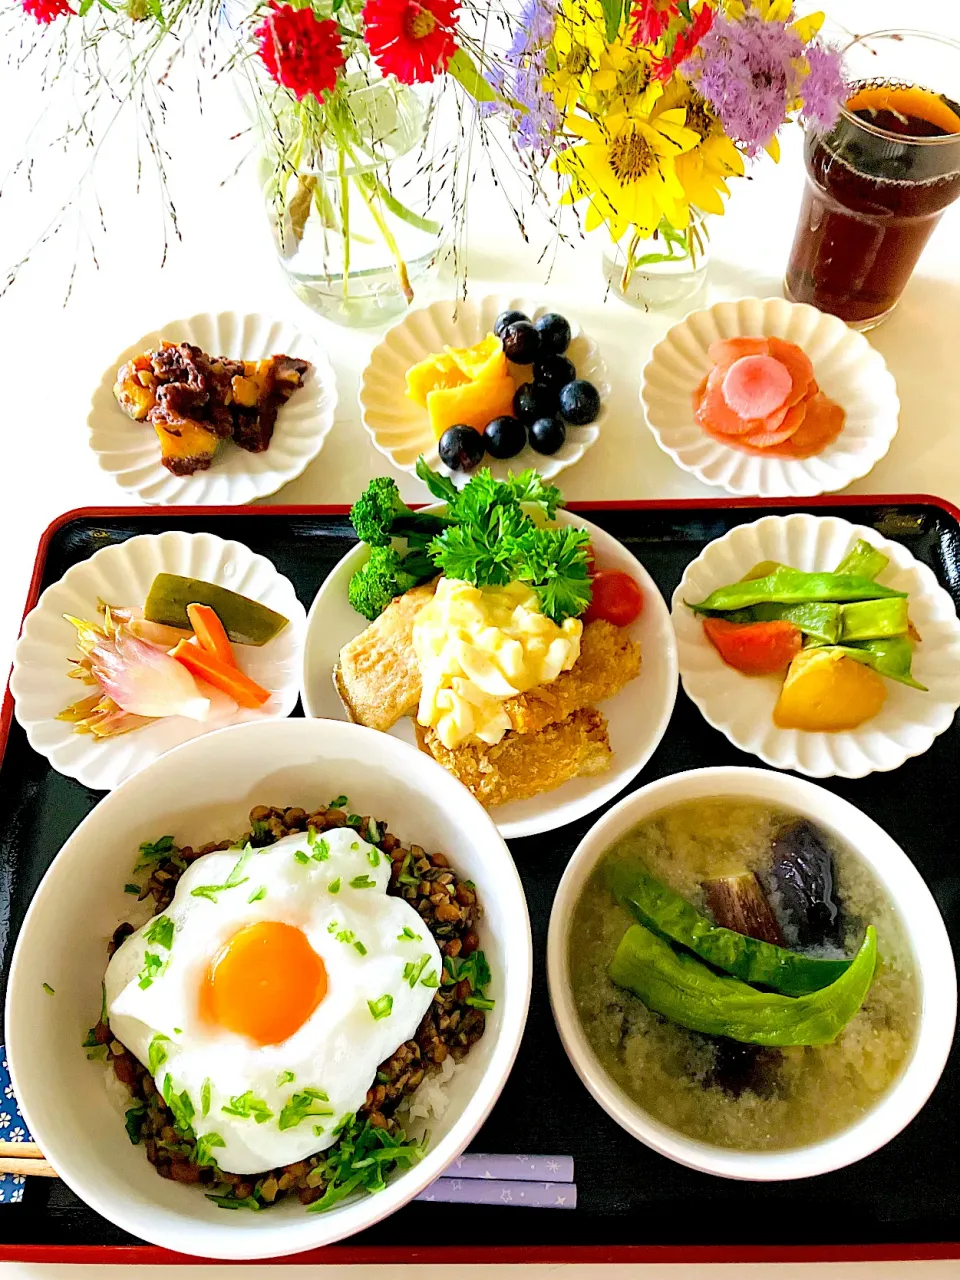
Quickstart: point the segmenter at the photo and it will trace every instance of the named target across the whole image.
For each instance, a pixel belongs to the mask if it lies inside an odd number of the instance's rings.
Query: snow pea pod
[[[875,929],[869,925],[860,948],[847,969],[834,983],[815,992],[796,997],[759,991],[734,977],[717,974],[690,953],[674,950],[669,944],[638,923],[625,932],[608,971],[614,983],[633,992],[649,1009],[692,1031],[722,1036],[744,1043],[778,1047],[830,1044],[861,1007],[873,980],[877,958]]]
[[[889,565],[889,558],[867,541],[860,539],[854,545],[833,572],[843,575],[855,575],[873,580]]]
[[[786,621],[792,623],[813,640],[822,644],[836,644],[840,637],[840,606],[830,602],[813,602],[797,605],[764,603],[745,609],[717,614],[732,622],[748,623],[753,622]]]
[[[842,643],[886,638],[906,635],[909,628],[908,603],[905,598],[862,601],[839,606],[840,620],[840,633],[837,639]]]
[[[885,677],[921,691],[928,691],[927,687],[918,682],[912,675],[913,646],[906,636],[897,636],[884,639],[875,639],[832,646],[838,653],[871,667]]]
[[[762,985],[790,996],[802,995],[830,986],[849,968],[850,961],[813,958],[717,925],[684,898],[653,877],[645,866],[640,862],[610,866],[607,872],[608,884],[617,899],[649,930],[669,941],[685,947],[710,964],[746,982]]]
[[[808,573],[782,565],[765,578],[736,582],[719,588],[698,604],[686,604],[696,613],[715,611],[723,612],[750,607],[765,603],[800,604],[811,602],[832,602],[841,603],[865,600],[906,597],[906,593],[897,591],[860,576],[835,574],[826,572]]]

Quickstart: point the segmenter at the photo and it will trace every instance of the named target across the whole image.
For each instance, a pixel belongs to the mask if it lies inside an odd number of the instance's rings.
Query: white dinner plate
[[[104,549],[71,567],[59,581],[49,586],[26,619],[16,648],[10,684],[16,718],[24,728],[31,746],[47,758],[56,770],[96,790],[110,790],[175,746],[230,724],[288,716],[296,705],[305,613],[289,580],[267,559],[238,542],[224,540],[209,533],[190,534],[173,529],[158,535],[140,535]],[[73,732],[73,725],[54,718],[68,706],[95,691],[67,674],[71,659],[77,659],[76,631],[63,614],[96,622],[98,600],[117,606],[141,606],[157,573],[168,572],[216,583],[264,604],[290,620],[276,637],[262,646],[234,646],[239,667],[273,694],[261,710],[239,709],[231,718],[201,723],[178,716],[165,718],[117,737],[102,739]]]
[[[816,777],[861,777],[875,771],[888,771],[925,752],[950,725],[960,702],[960,622],[950,596],[940,587],[930,569],[916,560],[904,546],[882,539],[875,530],[838,518],[799,514],[771,516],[735,528],[710,544],[687,568],[673,598],[672,608],[683,688],[709,723],[738,747],[774,766]],[[922,638],[914,649],[913,674],[929,691],[925,692],[885,679],[886,699],[880,712],[853,731],[813,732],[778,728],[771,717],[783,683],[783,676],[747,676],[726,665],[704,635],[701,621],[683,602],[702,602],[713,590],[741,579],[756,564],[770,559],[805,571],[832,571],[859,538],[879,548],[891,561],[877,579],[885,585],[908,593],[910,619]]]
[[[685,470],[707,484],[719,486],[736,495],[806,497],[839,490],[867,474],[887,452],[898,429],[899,403],[895,382],[879,352],[865,338],[838,319],[812,307],[779,299],[747,299],[720,303],[691,314],[668,330],[643,369],[640,394],[647,423],[659,446]],[[844,408],[847,417],[839,437],[816,456],[804,459],[752,455],[708,436],[694,420],[693,394],[712,367],[707,348],[717,339],[776,336],[799,345],[811,360],[820,389]]]
[[[597,705],[607,720],[613,754],[609,771],[598,775],[573,779],[555,789],[529,799],[496,806],[489,811],[505,839],[544,833],[584,817],[617,795],[640,772],[663,737],[674,706],[678,683],[676,645],[668,609],[653,579],[625,546],[601,529],[576,514],[562,510],[557,513],[558,521],[589,530],[598,568],[630,572],[642,589],[645,605],[639,618],[628,629],[628,634],[642,646],[642,664],[639,676],[612,698]],[[352,574],[365,562],[369,548],[360,543],[339,561],[322,585],[308,613],[301,691],[305,715],[340,720],[348,718],[335,688],[332,675],[341,648],[363,630],[368,623],[348,604],[347,587]],[[415,746],[413,720],[406,717],[390,732]]]
[[[270,495],[301,473],[320,451],[333,423],[337,400],[336,381],[328,358],[315,341],[290,323],[260,315],[228,312],[200,315],[171,322],[140,338],[107,367],[92,400],[88,421],[90,443],[102,469],[111,474],[122,488],[148,503],[182,505],[239,505]],[[192,343],[211,355],[252,361],[283,353],[310,361],[312,367],[301,386],[279,410],[270,446],[262,453],[250,453],[225,440],[209,468],[187,476],[175,476],[161,464],[159,441],[150,423],[132,421],[121,409],[113,393],[118,368],[137,355],[159,346],[161,340]]]
[[[362,422],[376,448],[399,469],[414,475],[417,460],[421,453],[431,467],[448,475],[459,488],[468,482],[471,473],[449,471],[439,460],[438,446],[425,409],[406,396],[406,370],[432,354],[442,352],[445,346],[464,347],[474,344],[491,332],[498,315],[507,310],[519,310],[534,320],[554,309],[527,299],[492,294],[479,300],[443,300],[410,312],[387,332],[383,340],[374,350],[362,376],[359,398]],[[574,363],[578,377],[591,381],[601,396],[601,410],[595,421],[585,426],[567,425],[565,444],[553,455],[539,454],[528,445],[512,459],[498,460],[487,455],[481,465],[489,467],[495,478],[504,479],[508,472],[533,467],[547,480],[578,461],[598,438],[604,420],[609,392],[606,367],[593,340],[581,332],[574,316],[565,313],[573,336],[565,354]],[[522,381],[526,366],[511,366]]]

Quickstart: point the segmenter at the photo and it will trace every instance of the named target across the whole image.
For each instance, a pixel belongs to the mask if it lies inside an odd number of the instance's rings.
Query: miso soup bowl
[[[589,1093],[614,1120],[641,1142],[682,1165],[721,1177],[758,1181],[789,1180],[826,1173],[851,1164],[877,1151],[904,1129],[922,1108],[941,1077],[953,1039],[957,1001],[956,969],[946,929],[932,895],[908,856],[876,823],[851,804],[809,781],[763,769],[719,767],[681,773],[656,781],[621,800],[587,833],[570,860],[555,896],[549,927],[547,961],[551,1006],[567,1054]],[[766,801],[807,818],[846,847],[869,868],[890,897],[912,949],[920,988],[920,1012],[916,1040],[901,1074],[872,1110],[843,1132],[809,1146],[776,1152],[737,1151],[694,1140],[657,1120],[634,1101],[612,1080],[595,1055],[580,1024],[572,991],[569,961],[570,928],[574,909],[597,862],[609,847],[637,824],[663,810],[685,802],[724,797]]]

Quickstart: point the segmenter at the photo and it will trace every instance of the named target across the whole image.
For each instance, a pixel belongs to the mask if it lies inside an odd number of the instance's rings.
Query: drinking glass
[[[826,135],[809,128],[805,140],[806,183],[798,225],[785,280],[786,297],[836,315],[858,330],[872,328],[894,309],[924,247],[945,208],[960,195],[960,103],[946,91],[960,96],[960,43],[931,33],[887,30],[855,39],[843,53],[847,97],[836,126]]]

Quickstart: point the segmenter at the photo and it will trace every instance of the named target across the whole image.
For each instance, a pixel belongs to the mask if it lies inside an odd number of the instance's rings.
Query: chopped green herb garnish
[[[397,937],[397,941],[422,941],[422,935],[413,932],[413,931],[409,926],[405,926],[401,933]]]
[[[168,1054],[166,1045],[170,1043],[169,1038],[161,1033],[157,1033],[153,1037],[148,1048],[148,1069],[155,1082],[160,1068],[166,1061]]]
[[[81,1047],[88,1048],[92,1047],[95,1048],[100,1046],[100,1042],[97,1038],[96,1033],[96,1026],[89,1028],[89,1029]]]
[[[198,1166],[217,1167],[216,1159],[212,1154],[212,1149],[225,1147],[226,1143],[220,1135],[214,1132],[210,1132],[200,1135],[197,1139],[194,1161]]]
[[[303,865],[309,865],[311,858],[309,855],[301,850],[294,850],[294,857],[297,862]]]
[[[124,892],[128,894],[140,896],[141,887],[137,884],[131,882],[124,885]]]
[[[495,1006],[495,1002],[485,996],[484,989],[491,980],[491,973],[483,951],[479,950],[466,957],[444,957],[444,983],[448,985],[466,980],[470,988],[471,994],[464,1002],[478,1009],[489,1010]]]
[[[380,863],[380,853],[375,847],[369,846],[366,852],[366,856],[368,861],[372,867],[377,867]]]
[[[359,851],[360,845],[358,841],[353,841],[350,846],[350,851]]]
[[[175,1034],[179,1035],[183,1034],[182,1028],[176,1027],[173,1028]]]
[[[429,953],[424,953],[417,962],[409,962],[404,966],[403,977],[408,983],[411,989],[415,988],[426,966],[430,962],[430,957]]]
[[[249,878],[240,875],[249,859],[257,853],[256,849],[248,843],[241,853],[240,857],[223,884],[198,886],[190,891],[193,896],[206,898],[214,902],[218,901],[217,894],[247,882]]]
[[[147,1112],[146,1103],[138,1102],[125,1111],[125,1126],[130,1142],[134,1145],[138,1145],[141,1140],[143,1126]]]
[[[236,1199],[226,1195],[219,1195],[207,1193],[206,1198],[223,1209],[234,1210],[239,1210],[243,1209],[257,1211],[261,1210],[263,1206],[255,1197],[251,1196],[241,1199]]]
[[[368,954],[367,949],[364,944],[360,940],[356,940],[353,945],[358,952],[361,956]]]
[[[262,1124],[273,1117],[273,1113],[269,1108],[264,1100],[256,1098],[250,1090],[241,1095],[232,1097],[229,1104],[220,1108],[223,1113],[241,1118],[253,1118],[257,1124]]]
[[[412,862],[412,853],[409,851],[405,853],[398,876],[398,882],[402,884],[415,886],[420,883],[420,879],[419,875],[410,872],[409,868]]]
[[[138,850],[139,858],[134,868],[134,872],[146,869],[170,858],[178,852],[172,836],[167,835],[152,843],[148,842],[141,843]]]
[[[51,985],[46,982],[43,982],[42,985],[43,990],[49,995],[54,995],[55,993],[54,989]]]
[[[439,987],[439,978],[435,969],[430,969],[428,973],[421,979],[421,985],[427,988],[435,988]]]
[[[481,996],[468,996],[465,1001],[465,1004],[474,1008],[481,1010],[492,1010],[495,1006],[495,1001]]]
[[[143,990],[147,989],[160,974],[165,967],[166,962],[159,954],[145,951],[143,965],[138,975],[138,987]]]
[[[349,883],[350,887],[356,889],[364,889],[376,887],[376,883],[374,879],[367,874],[352,878]]]
[[[475,884],[472,880],[468,880],[464,882],[466,888],[475,889]]]
[[[278,1088],[283,1086],[284,1084],[293,1082],[295,1079],[295,1073],[286,1069],[278,1075],[276,1083]]]
[[[311,826],[308,830],[308,844],[311,850],[311,856],[314,860],[319,862],[326,861],[329,857],[329,845],[326,839],[318,836],[318,832]]]
[[[355,1113],[346,1113],[337,1123],[332,1130],[333,1136],[340,1136],[343,1132],[356,1118]]]
[[[203,1083],[201,1090],[201,1113],[202,1117],[206,1117],[210,1109],[212,1081],[207,1077]]]
[[[339,927],[339,922],[335,920],[331,920],[327,927],[327,932],[334,935]]]
[[[324,1117],[331,1116],[335,1113],[324,1105],[329,1103],[328,1095],[321,1090],[314,1088],[306,1088],[294,1094],[282,1109],[277,1126],[282,1130],[295,1127],[308,1117]]]
[[[267,844],[272,842],[272,835],[269,828],[267,820],[253,820],[251,824],[251,835],[254,841],[260,844]]]
[[[267,890],[265,886],[261,886],[260,888],[252,892],[248,899],[248,903],[253,903],[264,899],[267,894]]]
[[[380,831],[379,825],[372,817],[368,821],[368,830],[367,837],[370,842],[374,844],[379,843],[385,833]]]
[[[171,1080],[169,1073],[165,1078],[165,1088],[164,1097],[173,1114],[175,1126],[181,1133],[192,1136],[192,1124],[195,1114],[194,1106],[186,1090],[178,1094],[172,1092],[172,1083],[168,1097],[166,1087]]]
[[[363,820],[362,816],[357,814],[350,814],[347,818],[347,825],[358,829],[362,824]]]
[[[347,797],[344,795],[340,795],[329,803],[328,808],[342,808],[347,806],[349,802]]]
[[[388,1016],[392,1013],[393,1003],[393,996],[390,994],[385,994],[373,1001],[368,1001],[368,1006],[374,1020],[380,1020]]]
[[[316,1171],[326,1185],[324,1195],[308,1208],[308,1212],[324,1212],[359,1188],[371,1193],[379,1192],[386,1187],[385,1177],[394,1167],[409,1168],[422,1157],[424,1148],[421,1144],[408,1142],[402,1129],[394,1133],[372,1127],[367,1120],[354,1116],[343,1117],[335,1133],[340,1133],[340,1141],[325,1154],[327,1158],[317,1165]]]
[[[154,944],[169,950],[171,949],[174,933],[174,922],[167,915],[160,915],[150,922],[143,935],[146,942],[150,944]]]
[[[341,878],[337,877],[336,879],[328,884],[328,893],[335,894],[339,893],[341,886]]]

